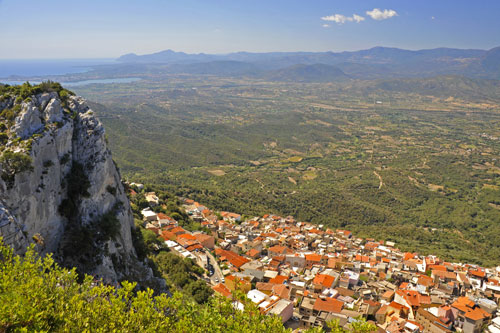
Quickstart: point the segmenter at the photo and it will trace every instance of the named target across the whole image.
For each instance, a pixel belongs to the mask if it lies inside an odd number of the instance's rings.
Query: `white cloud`
[[[322,27],[327,28],[331,27],[330,26],[329,24],[323,24]]]
[[[384,20],[398,15],[396,11],[391,9],[384,9],[383,11],[378,8],[374,8],[374,9],[370,11],[366,11],[366,14],[375,20]]]
[[[353,14],[353,18],[355,22],[360,23],[360,22],[365,20],[366,19],[362,16],[355,14]]]
[[[435,17],[433,16],[430,18],[433,20],[435,20]]]
[[[354,13],[352,17],[351,17],[340,14],[333,14],[333,15],[321,17],[322,20],[326,21],[335,22],[339,24],[343,24],[347,22],[354,22],[359,23],[364,20],[365,20],[365,18]]]

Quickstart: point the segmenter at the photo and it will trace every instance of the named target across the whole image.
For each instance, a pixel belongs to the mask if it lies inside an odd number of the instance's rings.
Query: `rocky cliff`
[[[0,87],[0,236],[19,253],[23,252],[30,243],[35,243],[38,250],[43,254],[52,252],[63,265],[75,267],[80,271],[101,277],[111,283],[125,278],[138,281],[153,281],[152,270],[138,260],[134,249],[131,232],[134,227],[133,218],[120,176],[106,143],[104,128],[82,98],[74,96],[55,83],[45,83],[38,86]]]

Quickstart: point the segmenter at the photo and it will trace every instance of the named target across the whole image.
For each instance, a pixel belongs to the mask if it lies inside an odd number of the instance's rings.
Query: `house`
[[[268,295],[256,289],[251,289],[247,294],[247,298],[257,305],[267,299]]]
[[[219,213],[223,218],[225,221],[234,222],[240,222],[241,220],[241,215],[239,214],[228,212],[223,211]],[[203,208],[205,208],[204,206]]]
[[[285,256],[285,263],[289,264],[290,266],[300,268],[298,269],[303,269],[306,265],[306,260],[304,255],[300,253],[296,253],[294,254],[289,254]]]
[[[447,333],[452,332],[453,324],[452,320],[444,317],[438,317],[429,311],[431,309],[418,308],[415,319],[418,323],[424,327],[424,332],[437,333]]]
[[[247,279],[241,278],[234,275],[229,275],[225,277],[225,284],[227,288],[231,291],[240,290],[245,293],[249,292],[251,288],[251,284],[249,280]]]
[[[149,205],[153,207],[158,205],[159,203],[159,199],[156,195],[155,192],[149,192],[145,194],[145,198]]]
[[[375,314],[375,317],[376,321],[379,325],[383,325],[386,321],[386,319],[388,311],[388,305],[384,305],[380,307]]]
[[[145,221],[157,221],[158,219],[157,213],[153,212],[149,207],[142,210],[141,213],[143,216]]]
[[[216,285],[211,288],[218,294],[227,298],[231,298],[232,297],[232,293],[231,292],[224,284],[220,283]]]
[[[269,248],[268,249],[268,256],[273,257],[278,256],[285,255],[289,253],[292,253],[292,251],[286,247],[284,246],[276,245]]]
[[[321,263],[322,257],[321,255],[314,253],[310,253],[312,254],[307,254],[305,255],[306,265],[308,267],[310,267],[314,265],[318,265]]]
[[[329,275],[323,274],[317,274],[314,279],[312,284],[313,284],[314,291],[319,292],[321,292],[332,287],[334,285],[335,279],[334,277]]]
[[[320,315],[321,312],[334,313],[341,313],[344,303],[336,299],[328,297],[323,298],[319,297],[314,303],[313,310],[313,314],[316,315]]]
[[[459,297],[456,301],[451,304],[451,308],[455,320],[458,324],[457,326],[461,328],[464,333],[476,333],[481,332],[481,328],[483,324],[489,320],[490,314],[482,309],[471,300],[467,297]]]
[[[387,303],[388,303],[392,302],[394,298],[395,292],[391,290],[388,290],[382,294],[380,298]]]
[[[245,255],[250,258],[252,259],[256,259],[260,258],[261,251],[258,250],[254,248],[253,248],[248,251],[247,251]]]
[[[176,220],[170,217],[163,213],[158,213],[157,216],[159,226],[162,227],[166,226],[171,225],[177,226],[178,225]]]
[[[500,317],[497,317],[493,319],[491,325],[488,326],[487,332],[492,333],[496,333],[500,332]]]
[[[395,294],[394,302],[402,305],[410,309],[409,318],[414,320],[416,310],[422,305],[431,305],[431,300],[430,296],[422,295],[417,291],[411,290],[397,290]]]
[[[222,261],[226,261],[230,264],[237,269],[239,269],[246,263],[251,261],[231,251],[225,250],[216,247],[215,252],[216,256]]]
[[[201,233],[198,233],[194,235],[197,241],[204,247],[208,249],[213,250],[215,247],[215,238],[212,236]]]
[[[293,302],[290,301],[285,299],[279,299],[278,301],[274,303],[272,307],[267,312],[267,314],[280,316],[283,324],[284,323],[290,319],[292,317],[294,308],[293,306]]]

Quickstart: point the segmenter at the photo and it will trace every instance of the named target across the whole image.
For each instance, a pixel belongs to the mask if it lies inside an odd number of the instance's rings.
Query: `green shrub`
[[[207,305],[201,306],[177,293],[170,297],[164,294],[154,297],[152,290],[134,292],[136,284],[125,281],[117,288],[99,283],[91,276],[83,276],[81,284],[75,269],[70,270],[59,267],[50,254],[41,259],[31,246],[23,257],[15,256],[11,248],[3,245],[0,239],[0,309],[0,331],[5,332],[42,332],[108,332],[112,331],[125,332],[243,332],[285,332],[279,317],[261,315],[256,306],[249,300],[241,299],[246,311],[234,310],[231,300],[223,298],[210,298]],[[193,285],[193,291],[198,286]]]
[[[70,154],[69,153],[65,153],[61,158],[60,160],[60,164],[64,165],[65,164],[68,162],[69,162],[70,158]]]
[[[0,144],[2,145],[6,143],[7,143],[7,142],[9,138],[9,137],[6,133],[0,132]]]
[[[114,187],[110,185],[109,184],[106,188],[107,192],[108,192],[112,195],[114,195],[112,196],[116,195],[117,191],[116,187]]]
[[[97,227],[101,229],[103,238],[105,241],[110,239],[114,239],[119,233],[120,229],[120,222],[116,216],[117,212],[115,209],[113,209],[103,215],[98,223]]]
[[[3,171],[1,177],[5,181],[10,188],[13,184],[16,174],[24,172],[33,170],[32,161],[31,157],[20,152],[14,152],[10,150],[6,150],[0,158],[0,162],[2,165]]]
[[[83,197],[89,197],[90,195],[88,191],[90,187],[90,183],[82,165],[76,162],[72,166],[71,170],[67,177],[65,181],[66,182],[67,198],[62,201],[58,209],[59,213],[69,219],[76,216],[80,199]]]

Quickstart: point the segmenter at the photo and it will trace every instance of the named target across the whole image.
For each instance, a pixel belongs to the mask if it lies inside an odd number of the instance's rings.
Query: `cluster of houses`
[[[285,326],[300,330],[312,327],[325,327],[328,321],[336,319],[343,327],[363,317],[375,324],[380,332],[450,332],[459,331],[468,333],[483,332],[500,332],[500,268],[485,268],[469,264],[448,262],[433,256],[421,256],[416,253],[401,252],[392,242],[357,238],[348,230],[333,230],[325,227],[297,221],[292,216],[284,217],[269,215],[243,220],[241,215],[229,212],[215,212],[191,199],[182,199],[184,208],[193,219],[201,224],[206,232],[190,232],[178,226],[177,222],[164,214],[157,214],[147,209],[143,211],[146,227],[156,232],[172,250],[183,256],[195,258],[202,252],[209,252],[215,256],[225,278],[211,288],[217,293],[234,300],[235,291],[245,294],[263,313],[280,316]],[[243,306],[235,300],[235,306]],[[149,193],[153,202],[154,193]]]

